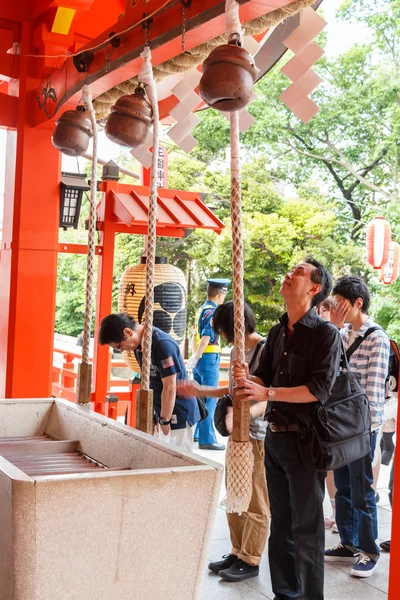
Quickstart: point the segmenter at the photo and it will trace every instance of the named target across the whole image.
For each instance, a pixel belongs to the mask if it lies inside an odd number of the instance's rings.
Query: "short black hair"
[[[311,257],[306,257],[304,261],[307,264],[311,264],[314,268],[311,273],[311,281],[321,285],[321,290],[317,295],[313,296],[311,306],[316,306],[325,300],[328,296],[331,290],[332,284],[331,276],[327,270],[320,262],[316,260]]]
[[[361,312],[367,314],[370,306],[370,292],[364,280],[356,276],[344,276],[339,279],[336,282],[333,289],[333,295],[338,294],[349,301],[353,307],[358,298],[361,298],[363,302]]]
[[[221,334],[230,343],[234,343],[234,305],[232,300],[220,305],[215,311],[213,317],[213,327],[217,333]],[[245,301],[244,306],[244,313],[245,331],[249,334],[254,333],[256,329],[256,322],[254,314],[250,306]]]
[[[110,314],[102,319],[99,329],[98,336],[99,345],[104,345],[112,343],[117,344],[124,340],[124,329],[128,328],[133,331],[136,326],[136,320],[127,313],[119,313],[115,314]]]
[[[211,284],[208,284],[207,287],[207,297],[210,298],[214,298],[218,296],[218,295],[222,293],[226,293],[224,289],[221,287],[216,287]]]

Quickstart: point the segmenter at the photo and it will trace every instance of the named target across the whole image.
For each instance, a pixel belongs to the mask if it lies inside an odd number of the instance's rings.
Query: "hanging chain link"
[[[153,19],[149,19],[145,21],[144,20],[142,27],[145,37],[146,45],[150,46],[150,31],[153,23]],[[146,14],[143,15],[146,16]]]
[[[186,10],[186,6],[187,5],[183,4],[183,11],[182,30],[182,38],[181,42],[182,52],[185,52],[185,43],[186,27],[187,23]]]

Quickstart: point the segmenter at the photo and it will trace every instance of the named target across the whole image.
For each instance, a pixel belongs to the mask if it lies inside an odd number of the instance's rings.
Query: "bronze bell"
[[[224,112],[240,110],[246,106],[250,101],[258,70],[254,63],[253,57],[243,48],[235,43],[229,43],[218,47],[213,50],[203,63],[202,67],[203,73],[199,86],[199,93],[203,100],[211,107]]]
[[[93,131],[91,121],[87,114],[85,106],[78,105],[75,110],[69,110],[63,113],[56,122],[56,126],[52,138],[52,142],[55,147],[63,153],[69,156],[81,156],[87,151],[90,139],[93,135]]]
[[[111,112],[106,122],[105,133],[110,140],[120,145],[132,148],[142,145],[146,140],[150,126],[152,123],[152,108],[145,98],[145,91],[143,87],[138,86],[133,95],[126,95],[119,98],[114,106],[111,107]]]

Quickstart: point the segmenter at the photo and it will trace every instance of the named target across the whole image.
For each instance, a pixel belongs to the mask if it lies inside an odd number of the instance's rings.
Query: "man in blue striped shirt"
[[[377,523],[377,509],[374,490],[372,486],[373,480],[372,464],[376,445],[378,430],[382,424],[385,399],[385,387],[389,361],[390,345],[388,337],[382,328],[376,325],[368,313],[370,302],[370,293],[364,281],[358,277],[346,276],[338,280],[332,290],[338,305],[332,319],[333,323],[341,328],[341,336],[346,349],[350,347],[357,338],[364,338],[368,329],[373,327],[377,329],[368,335],[350,357],[350,370],[357,374],[359,382],[369,401],[372,422],[371,449],[368,455],[346,466],[334,471],[334,479],[337,490],[336,497],[336,521],[341,540],[339,544],[325,551],[325,561],[355,562],[350,574],[359,577],[370,577],[376,568],[380,553],[376,540],[378,536]]]

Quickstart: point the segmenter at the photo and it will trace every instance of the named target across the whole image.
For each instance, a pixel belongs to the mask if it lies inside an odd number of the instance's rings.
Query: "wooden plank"
[[[233,425],[232,440],[235,442],[244,442],[249,441],[250,423],[250,402],[243,402],[237,397],[237,393],[240,388],[233,388]]]
[[[145,390],[139,389],[136,394],[137,412],[137,428],[142,431],[151,435],[153,434],[154,425],[153,414],[153,390]]]
[[[46,441],[44,440],[51,441],[53,439],[45,435],[43,436],[28,436],[6,437],[0,437],[0,443],[6,442],[4,443],[23,441],[34,441],[39,440]]]
[[[13,444],[7,443],[0,443],[0,455],[7,457],[12,456],[48,454],[50,453],[57,454],[76,451],[80,441],[72,441],[68,440],[58,441],[34,442],[17,442]]]

